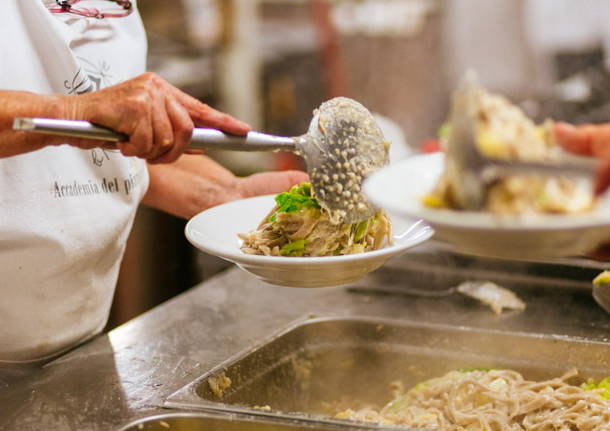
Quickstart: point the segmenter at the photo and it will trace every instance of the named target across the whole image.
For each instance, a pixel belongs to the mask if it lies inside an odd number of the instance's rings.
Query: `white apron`
[[[146,165],[142,160],[124,157],[117,151],[84,150],[62,145],[0,160],[0,367],[18,364],[41,362],[68,349],[100,332],[106,324],[127,236],[132,224],[136,208],[148,185]],[[124,18],[93,19],[67,14],[51,14],[45,6],[54,2],[38,0],[3,0],[0,14],[0,90],[22,90],[36,93],[74,95],[112,85],[136,76],[145,71],[146,39],[139,15],[135,12]],[[116,6],[106,1],[86,1],[77,5],[107,8]]]

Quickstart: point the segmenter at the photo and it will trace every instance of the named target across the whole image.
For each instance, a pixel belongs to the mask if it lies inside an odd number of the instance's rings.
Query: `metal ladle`
[[[363,181],[368,175],[387,164],[389,160],[389,147],[380,128],[369,111],[361,104],[348,98],[338,97],[325,102],[315,111],[307,133],[297,137],[280,137],[252,131],[246,137],[230,135],[214,129],[194,128],[189,149],[218,149],[242,151],[291,151],[303,157],[313,186],[314,194],[323,208],[327,209],[334,220],[349,223],[359,222],[373,215],[375,211],[363,195],[361,186]],[[14,118],[13,129],[17,130],[91,139],[113,142],[128,142],[128,136],[110,129],[84,121],[37,118]]]

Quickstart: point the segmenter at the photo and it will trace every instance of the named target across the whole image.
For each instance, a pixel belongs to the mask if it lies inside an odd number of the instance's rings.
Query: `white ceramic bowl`
[[[394,245],[379,250],[344,256],[316,257],[285,257],[250,255],[243,253],[240,249],[242,241],[236,234],[252,231],[268,213],[275,204],[273,194],[231,202],[211,208],[193,217],[187,224],[185,231],[186,237],[197,248],[232,262],[266,282],[272,284],[296,287],[317,287],[341,285],[360,279],[383,264],[387,259],[421,243],[431,237],[433,230],[420,221],[412,221],[402,218],[392,218]]]
[[[487,213],[428,208],[422,204],[421,197],[432,190],[444,168],[444,154],[437,154],[413,156],[380,170],[367,179],[363,190],[371,202],[386,209],[390,214],[411,219],[421,219],[434,228],[435,232],[434,238],[451,244],[459,251],[478,255],[525,260],[545,260],[551,258],[577,256],[590,252],[603,242],[610,240],[610,200],[607,194],[601,197],[595,209],[585,214],[519,216],[496,215]]]

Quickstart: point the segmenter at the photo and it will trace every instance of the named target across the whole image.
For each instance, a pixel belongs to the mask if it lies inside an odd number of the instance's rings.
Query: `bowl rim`
[[[221,208],[225,209],[229,206],[241,206],[250,202],[273,199],[276,194],[271,194],[232,201],[205,210],[192,217],[187,223],[184,230],[186,238],[195,247],[206,252],[233,262],[239,265],[250,265],[261,266],[265,265],[280,266],[301,266],[305,265],[328,266],[365,260],[373,260],[393,256],[418,245],[430,239],[434,235],[434,230],[420,219],[410,221],[402,217],[396,217],[388,214],[393,223],[398,222],[410,224],[403,232],[393,232],[392,237],[396,240],[412,233],[411,238],[401,243],[395,243],[378,250],[339,256],[308,257],[267,256],[245,254],[238,248],[233,252],[227,252],[205,243],[201,243],[197,238],[195,225],[204,217],[208,216]],[[235,231],[236,242],[242,241],[237,236]],[[254,225],[258,224],[258,219]]]

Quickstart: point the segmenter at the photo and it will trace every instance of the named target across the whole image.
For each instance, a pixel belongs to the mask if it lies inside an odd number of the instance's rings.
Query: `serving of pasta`
[[[333,256],[351,254],[380,249],[392,243],[391,224],[387,214],[380,209],[372,217],[357,223],[343,223],[332,220],[327,211],[321,207],[313,195],[310,183],[303,183],[275,196],[276,204],[255,230],[248,233],[240,233],[239,236],[243,241],[241,249],[244,253],[257,255],[294,257]]]
[[[599,382],[590,380],[580,385],[573,385],[568,382],[579,373],[574,369],[559,377],[543,381],[527,380],[517,371],[498,369],[469,369],[449,372],[443,376],[431,379],[418,384],[406,392],[397,389],[392,400],[379,410],[368,408],[354,410],[348,409],[336,414],[337,418],[380,423],[412,426],[433,430],[456,431],[513,431],[528,430],[551,431],[604,431],[610,429],[610,379],[606,378]]]
[[[561,150],[554,138],[550,120],[538,126],[518,107],[512,104],[504,97],[490,93],[478,86],[467,103],[470,109],[469,113],[475,120],[475,144],[479,152],[487,157],[508,160],[541,161],[556,161],[561,155]],[[594,194],[590,183],[570,176],[518,174],[500,178],[490,184],[486,192],[486,198],[483,211],[501,214],[521,214],[550,213],[554,214],[579,213],[591,210],[594,204]],[[447,154],[445,169],[433,191],[424,197],[424,205],[431,207],[440,208],[461,209],[455,196],[455,189],[461,180],[459,168],[452,169],[456,162],[451,159],[452,151],[451,122],[443,128],[441,139]]]

